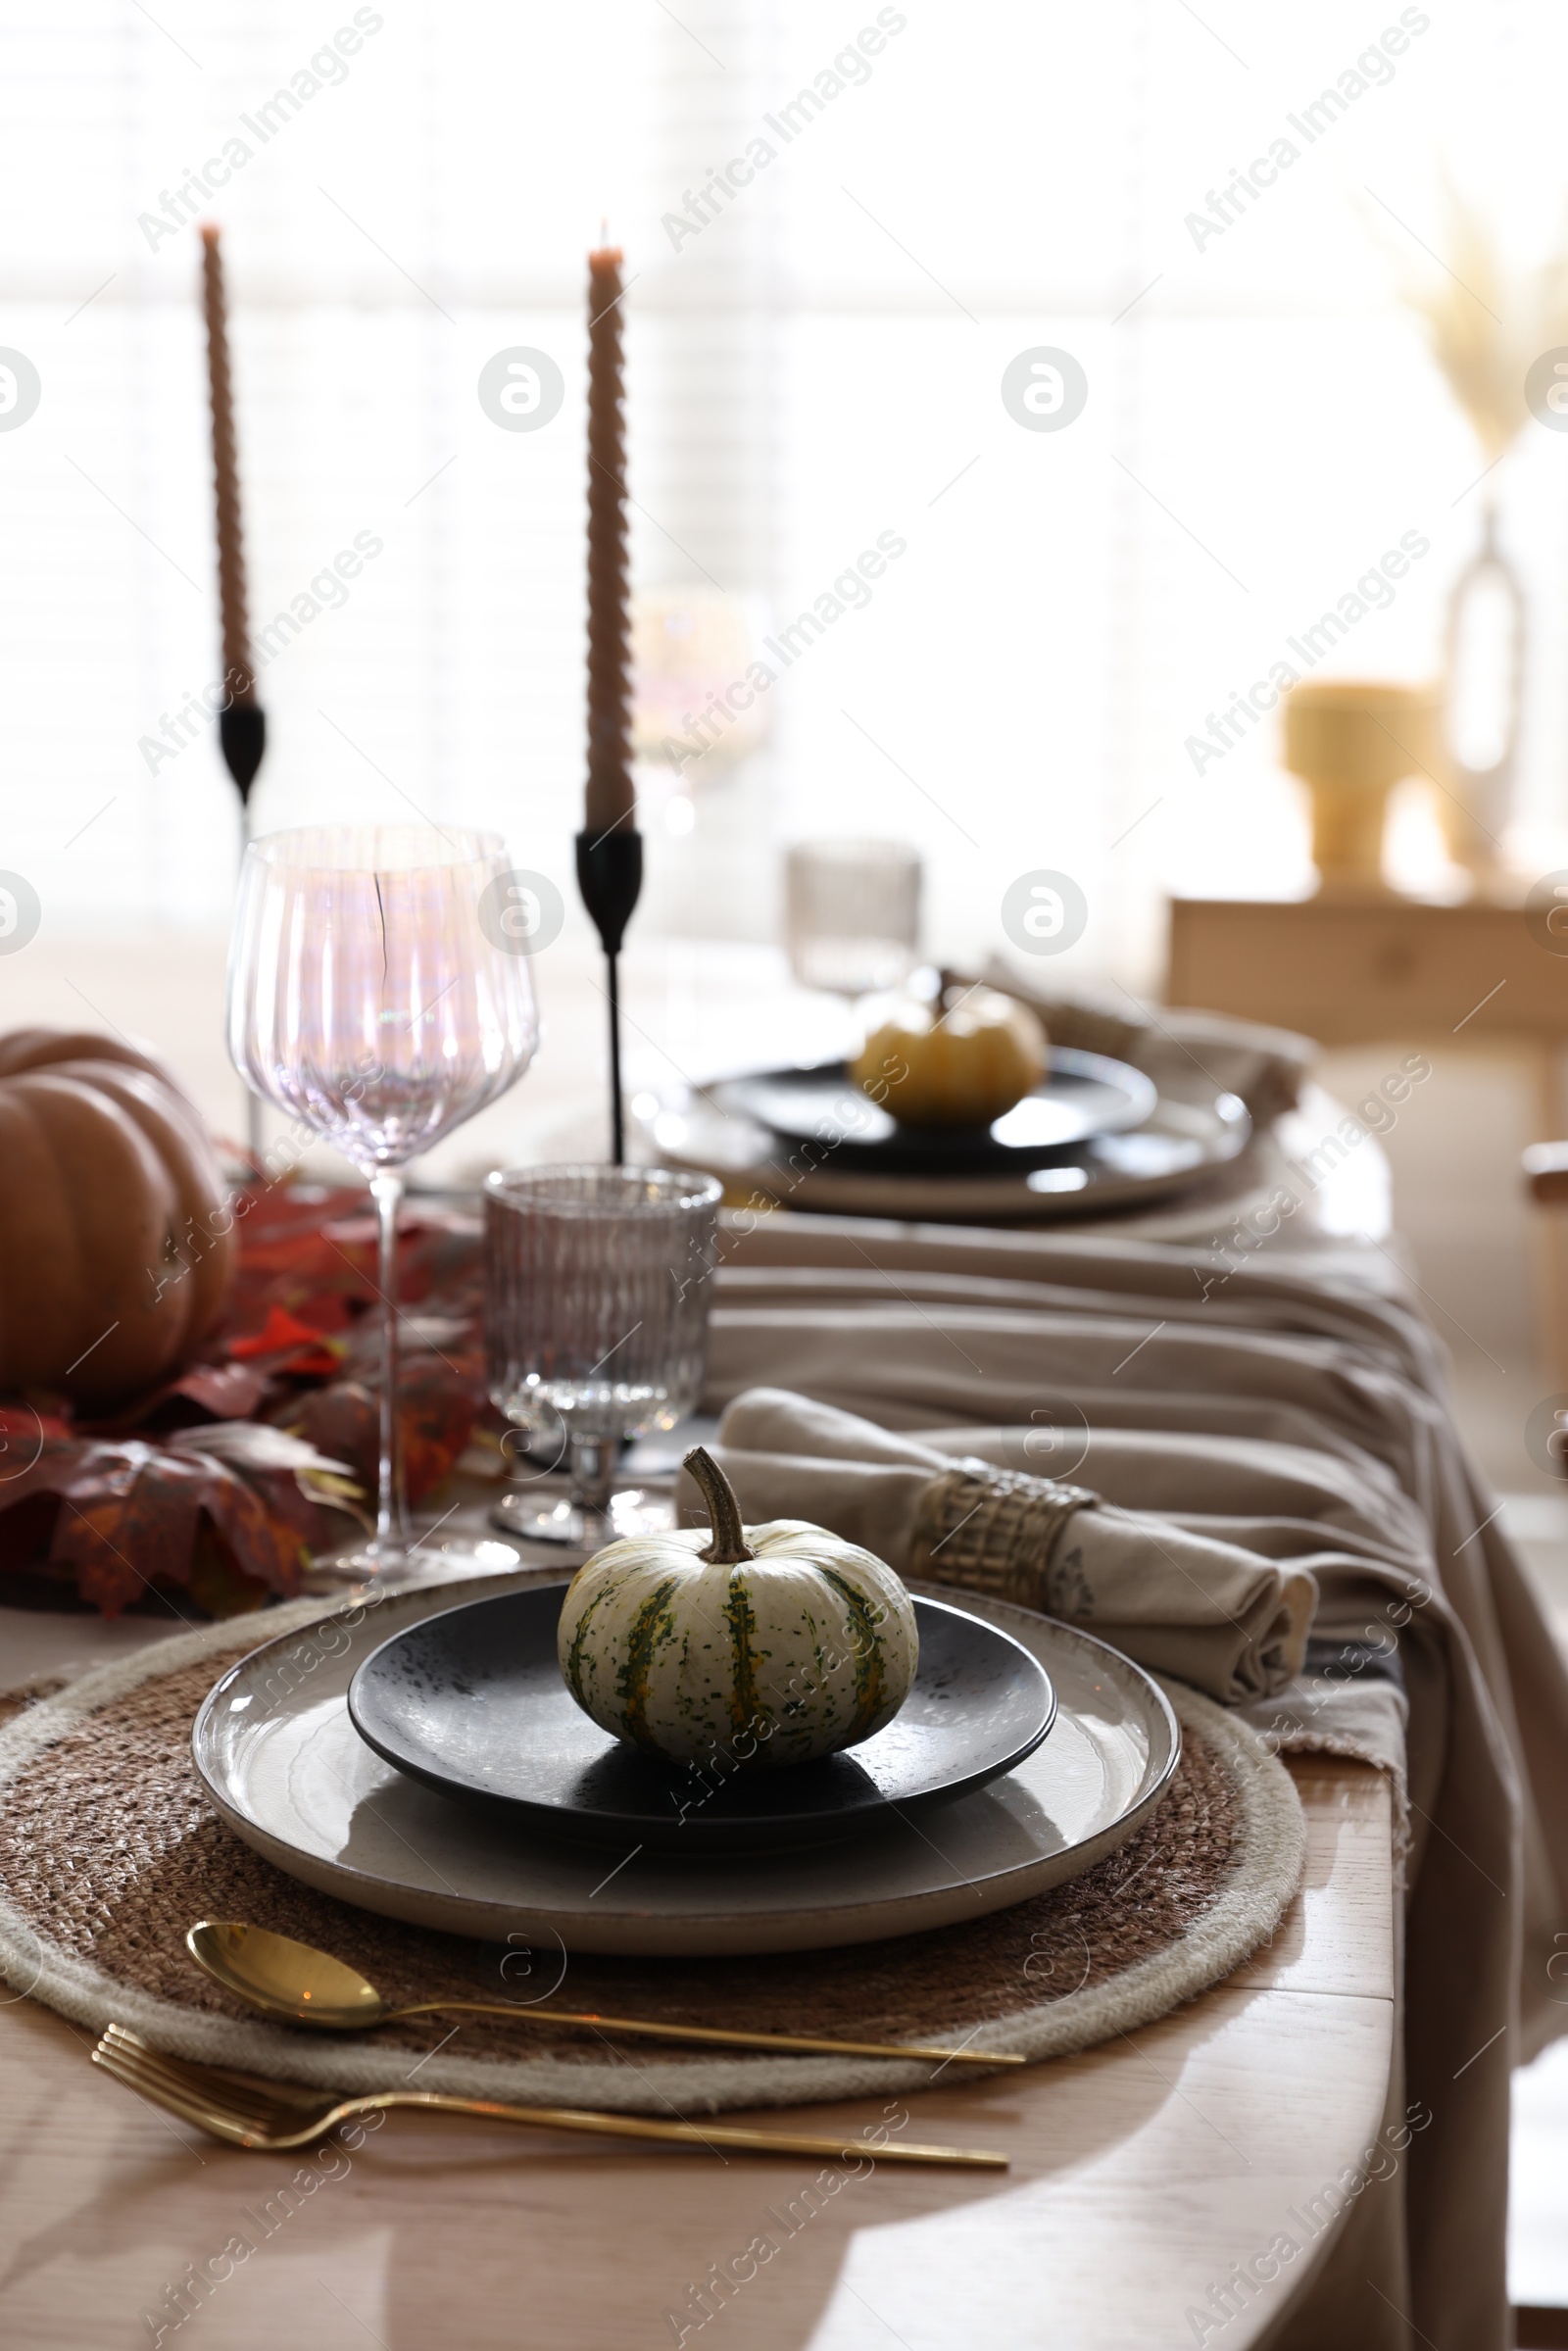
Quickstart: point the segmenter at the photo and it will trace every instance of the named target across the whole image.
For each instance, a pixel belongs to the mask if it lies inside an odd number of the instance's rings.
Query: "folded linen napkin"
[[[756,1388],[735,1398],[723,1414],[715,1451],[752,1524],[781,1516],[812,1520],[872,1550],[903,1575],[987,1592],[1083,1626],[1149,1668],[1185,1680],[1228,1705],[1273,1696],[1298,1674],[1317,1597],[1313,1576],[1147,1513],[1116,1508],[1085,1489],[1026,1475],[946,1450],[784,1390]],[[679,1499],[684,1523],[700,1523],[703,1511],[695,1487],[683,1481]]]
[[[1041,1016],[1054,1043],[1125,1059],[1179,1095],[1183,1078],[1195,1071],[1217,1080],[1245,1102],[1255,1125],[1262,1128],[1296,1105],[1318,1050],[1312,1040],[1295,1033],[1210,1011],[1161,1005],[1157,1013],[1120,988],[1113,993],[1084,984],[1044,986],[1039,972],[1025,974],[1015,963],[994,956],[981,974],[985,982],[1030,1004]],[[962,974],[944,975],[963,985]]]

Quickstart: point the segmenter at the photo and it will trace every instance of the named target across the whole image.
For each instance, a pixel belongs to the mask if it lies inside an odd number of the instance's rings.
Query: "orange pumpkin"
[[[232,1216],[210,1141],[196,1109],[158,1060],[109,1037],[32,1027],[0,1036],[0,1391],[34,1389],[64,1394],[93,1411],[120,1404],[182,1369],[220,1312],[230,1271]]]

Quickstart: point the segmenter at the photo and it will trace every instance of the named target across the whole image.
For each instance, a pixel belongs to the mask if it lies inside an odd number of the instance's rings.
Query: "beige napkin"
[[[1296,1104],[1318,1050],[1313,1041],[1298,1034],[1213,1012],[1161,1005],[1157,1012],[1123,990],[1098,990],[1085,983],[1045,985],[1038,970],[1026,974],[1013,962],[994,956],[981,974],[985,982],[1027,1003],[1042,1015],[1049,1036],[1057,1044],[1128,1061],[1179,1095],[1194,1069],[1227,1087],[1245,1102],[1256,1126],[1263,1127]],[[963,974],[944,975],[964,985]]]
[[[1103,1503],[1093,1493],[956,1454],[784,1390],[756,1387],[734,1399],[723,1414],[716,1451],[750,1524],[785,1516],[814,1521],[873,1551],[903,1575],[987,1591],[1082,1626],[1152,1669],[1186,1681],[1229,1705],[1274,1695],[1299,1673],[1316,1599],[1315,1580],[1231,1543],[1182,1529],[1167,1519]],[[700,1524],[703,1509],[695,1488],[683,1480],[680,1496],[682,1521]]]

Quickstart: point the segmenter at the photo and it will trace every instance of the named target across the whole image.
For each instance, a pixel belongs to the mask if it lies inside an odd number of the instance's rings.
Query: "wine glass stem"
[[[397,1409],[398,1365],[397,1247],[397,1218],[405,1185],[401,1174],[383,1170],[370,1179],[369,1188],[377,1210],[381,1328],[376,1544],[389,1545],[405,1540],[407,1532],[401,1437]]]
[[[608,1509],[619,1448],[618,1442],[613,1436],[573,1432],[570,1437],[571,1502],[579,1509],[602,1517]]]

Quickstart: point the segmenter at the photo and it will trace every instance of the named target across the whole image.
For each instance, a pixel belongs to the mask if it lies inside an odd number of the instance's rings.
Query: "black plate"
[[[752,1119],[791,1143],[813,1145],[838,1167],[917,1173],[1025,1173],[1059,1161],[1096,1136],[1123,1133],[1144,1123],[1156,1108],[1157,1090],[1145,1072],[1106,1056],[1053,1046],[1046,1078],[1034,1092],[989,1127],[956,1128],[917,1127],[901,1123],[859,1091],[843,1061],[765,1072],[729,1080],[712,1091],[717,1105]]]
[[[956,1798],[1014,1768],[1044,1739],[1055,1716],[1055,1694],[1045,1669],[1019,1642],[960,1609],[915,1597],[921,1654],[914,1688],[894,1722],[854,1749],[807,1765],[746,1773],[663,1764],[598,1728],[566,1691],[557,1660],[556,1632],[565,1582],[462,1604],[394,1635],[360,1665],[349,1687],[348,1707],[357,1732],[387,1762],[451,1796],[505,1805],[537,1830],[607,1844],[677,1846],[691,1852],[824,1841],[853,1834],[892,1805],[919,1807]]]

